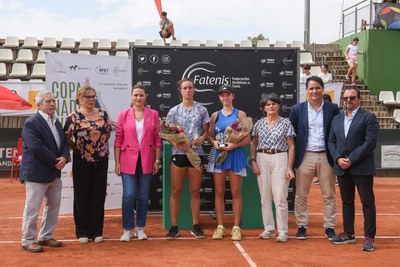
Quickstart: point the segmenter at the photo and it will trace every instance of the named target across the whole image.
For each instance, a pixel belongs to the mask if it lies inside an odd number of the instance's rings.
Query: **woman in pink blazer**
[[[157,111],[150,109],[145,106],[146,98],[146,87],[137,85],[133,87],[131,108],[120,112],[117,120],[115,144],[114,146],[115,162],[115,174],[121,175],[123,184],[122,209],[122,225],[124,232],[120,240],[126,242],[131,240],[133,230],[135,235],[140,240],[148,239],[143,229],[145,225],[148,208],[149,194],[152,176],[158,172],[160,164],[161,146],[161,140],[159,136],[159,116]],[[136,220],[136,228],[134,217],[134,208],[137,213]]]

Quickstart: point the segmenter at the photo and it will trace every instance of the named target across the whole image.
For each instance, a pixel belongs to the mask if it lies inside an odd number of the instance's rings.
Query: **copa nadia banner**
[[[57,100],[58,114],[61,122],[64,123],[65,119],[70,113],[78,108],[76,104],[76,97],[77,91],[85,82],[88,78],[91,87],[96,90],[99,103],[109,114],[111,121],[115,122],[120,111],[130,107],[130,98],[132,85],[131,68],[131,60],[126,57],[116,57],[85,55],[74,55],[55,53],[50,53],[46,55],[46,89],[52,91]],[[121,178],[114,174],[114,170],[115,162],[112,148],[115,140],[115,129],[113,129],[110,140],[110,155],[108,175],[107,194],[105,206],[106,209],[113,209],[121,207],[122,188]],[[73,210],[73,194],[72,167],[69,163],[62,171],[63,186],[60,213],[71,213]]]

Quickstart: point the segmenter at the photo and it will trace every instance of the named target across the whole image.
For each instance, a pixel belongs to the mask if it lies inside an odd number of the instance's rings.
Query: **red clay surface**
[[[318,185],[313,185],[309,201],[310,209],[310,222],[307,240],[295,240],[296,229],[294,214],[289,215],[289,241],[283,244],[275,242],[275,239],[265,240],[257,239],[262,229],[241,229],[244,236],[241,242],[232,242],[229,235],[232,224],[232,216],[226,215],[227,236],[222,240],[212,240],[211,236],[217,222],[207,215],[201,216],[201,224],[208,238],[198,241],[192,237],[189,230],[180,230],[181,237],[173,241],[163,240],[166,233],[162,225],[161,215],[152,215],[148,217],[146,231],[150,239],[146,241],[134,240],[125,244],[119,241],[121,233],[121,210],[106,211],[104,234],[106,240],[102,243],[79,244],[75,239],[73,219],[71,215],[61,216],[53,237],[64,242],[62,248],[45,248],[45,252],[33,254],[22,250],[20,242],[21,234],[22,214],[25,198],[24,186],[14,180],[12,184],[5,178],[0,180],[0,266],[191,266],[335,266],[400,266],[400,178],[375,178],[375,189],[377,209],[377,227],[376,250],[372,252],[361,252],[363,221],[360,203],[357,199],[356,234],[358,243],[354,245],[331,245],[324,236],[322,217],[322,201]],[[342,220],[338,186],[337,188],[338,206],[338,222],[336,232],[342,231]]]

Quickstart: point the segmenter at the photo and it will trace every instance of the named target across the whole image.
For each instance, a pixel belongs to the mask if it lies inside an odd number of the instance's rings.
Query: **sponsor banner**
[[[339,107],[341,105],[340,100],[342,89],[345,85],[342,83],[325,83],[324,86],[324,94],[328,94],[331,98],[333,103],[337,103]],[[308,94],[306,88],[306,84],[301,82],[300,87],[299,102],[302,102],[307,100],[308,98]]]
[[[175,106],[180,102],[176,83],[183,78],[190,78],[194,80],[196,91],[195,100],[207,108],[210,115],[215,111],[220,109],[221,105],[217,93],[218,88],[224,84],[231,84],[236,91],[234,106],[244,111],[255,120],[263,116],[259,107],[259,102],[262,94],[274,92],[282,98],[282,116],[289,117],[290,107],[297,102],[299,59],[298,50],[294,49],[276,50],[246,50],[224,49],[219,50],[211,49],[179,48],[172,49],[168,48],[133,48],[132,55],[132,66],[133,84],[143,84],[149,88],[149,94],[147,100],[151,107],[159,111],[161,117],[165,117],[171,107]]]
[[[64,123],[65,119],[70,113],[78,108],[76,104],[76,96],[78,88],[84,85],[86,79],[89,79],[90,85],[97,91],[97,99],[101,107],[105,109],[108,113],[112,122],[116,122],[117,117],[119,112],[124,109],[129,108],[130,104],[132,83],[131,59],[123,57],[108,57],[88,55],[72,55],[53,53],[46,54],[46,88],[52,91],[57,100],[58,114],[61,122]],[[121,183],[121,178],[114,174],[114,170],[115,162],[112,148],[115,140],[115,129],[113,129],[109,142],[111,148],[108,175],[107,194],[105,206],[106,209],[115,209],[121,207],[122,188]],[[62,201],[60,213],[71,213],[73,209],[72,165],[68,164],[63,170],[63,184]]]
[[[37,106],[34,100],[38,92],[45,89],[45,82],[14,82],[0,81],[0,85],[12,91],[31,104],[33,108],[26,110],[10,110],[0,109],[0,116],[31,116],[37,112]]]
[[[381,148],[381,168],[395,168],[400,169],[400,145],[382,145]]]
[[[11,128],[0,128],[0,171],[7,171],[11,170],[12,159],[11,158],[12,152],[12,148],[16,148],[18,140],[18,137],[21,136],[22,130],[23,129]]]

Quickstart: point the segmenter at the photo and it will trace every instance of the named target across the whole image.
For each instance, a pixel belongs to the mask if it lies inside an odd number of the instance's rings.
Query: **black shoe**
[[[313,182],[313,183],[317,185],[321,184],[320,183],[319,179],[318,179]]]
[[[192,229],[191,234],[195,236],[196,238],[201,239],[205,238],[205,234],[204,233],[201,229],[199,224],[194,224],[196,225],[193,225]]]
[[[179,231],[178,226],[171,226],[171,229],[170,227],[169,231],[166,236],[166,239],[174,239],[179,236]]]
[[[340,234],[334,237],[331,241],[334,244],[355,244],[357,242],[354,235],[349,235],[345,233],[340,233]]]
[[[331,240],[336,237],[336,236],[335,232],[333,228],[326,228],[325,230],[325,234],[329,241],[330,240]]]
[[[373,251],[374,249],[374,238],[366,237],[363,242],[362,246],[362,250],[365,251]]]
[[[307,237],[307,230],[304,226],[300,226],[302,227],[299,227],[297,232],[296,234],[296,238],[300,240],[305,240]]]

